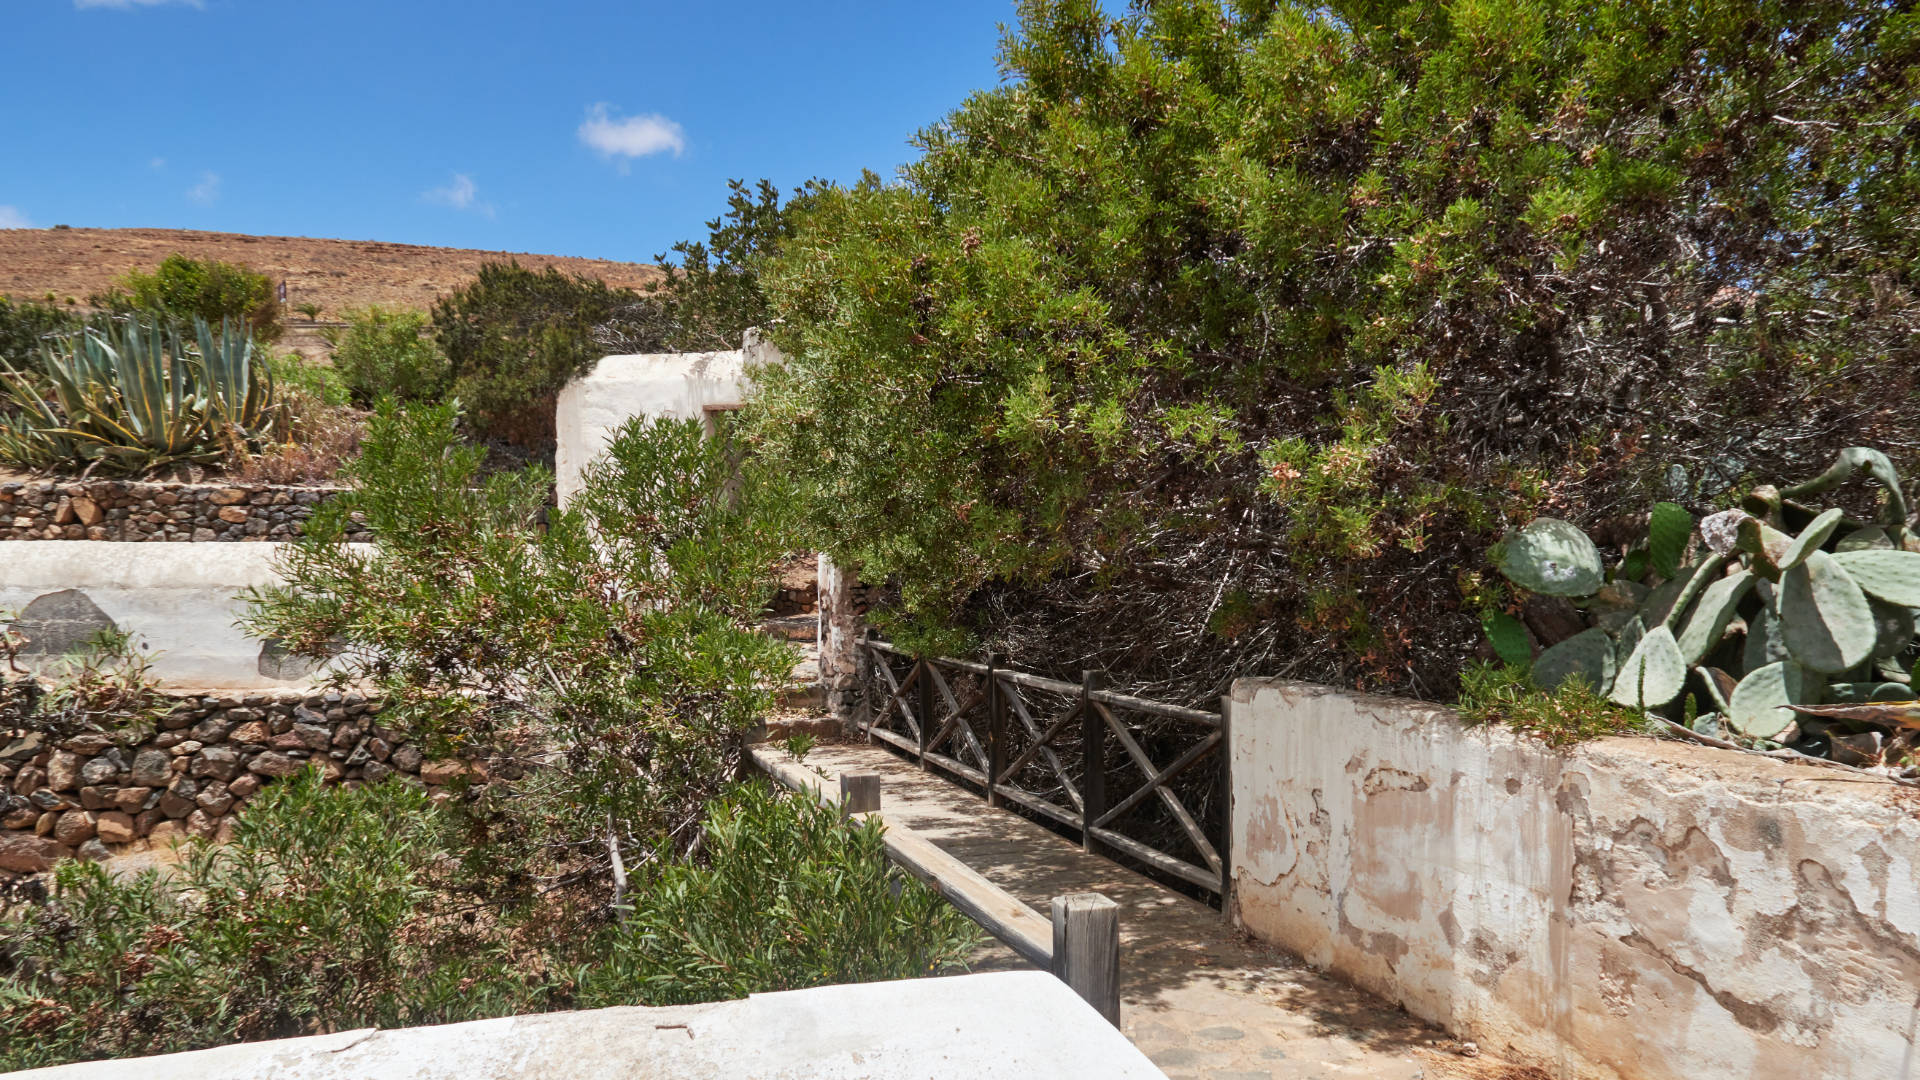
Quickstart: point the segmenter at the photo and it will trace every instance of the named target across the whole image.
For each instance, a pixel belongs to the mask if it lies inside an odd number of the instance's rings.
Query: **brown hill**
[[[511,258],[530,268],[559,267],[562,271],[596,277],[613,285],[639,287],[658,279],[661,272],[654,266],[575,257],[430,247],[383,242],[261,236],[147,228],[109,229],[71,228],[67,229],[0,229],[0,293],[19,299],[45,299],[50,292],[62,304],[71,296],[83,304],[90,293],[101,291],[131,268],[151,269],[171,253],[241,263],[286,283],[289,305],[311,302],[323,307],[322,320],[336,320],[349,308],[378,304],[427,309],[436,298],[469,279],[484,262]]]

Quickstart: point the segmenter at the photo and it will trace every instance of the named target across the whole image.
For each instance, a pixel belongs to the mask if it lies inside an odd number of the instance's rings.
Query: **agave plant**
[[[1683,507],[1663,502],[1650,513],[1648,536],[1610,568],[1587,535],[1565,521],[1542,517],[1505,538],[1492,555],[1506,578],[1530,592],[1567,598],[1586,614],[1587,628],[1533,654],[1526,628],[1506,614],[1490,618],[1487,630],[1504,659],[1531,662],[1534,681],[1547,689],[1578,676],[1619,704],[1690,718],[1696,730],[1770,743],[1800,742],[1848,756],[1877,760],[1888,740],[1862,727],[1890,727],[1901,742],[1913,741],[1900,731],[1920,728],[1920,708],[1887,711],[1860,706],[1916,699],[1916,618],[1920,616],[1920,540],[1910,526],[1900,479],[1884,453],[1859,447],[1847,449],[1822,476],[1784,489],[1761,485],[1739,507],[1711,515],[1698,524]],[[1883,490],[1880,511],[1872,520],[1852,520],[1841,509],[1808,507],[1800,499],[1829,491],[1863,473]]]
[[[273,382],[257,359],[245,327],[223,322],[218,330],[196,319],[191,338],[159,318],[135,315],[67,335],[43,346],[44,373],[35,377],[0,359],[0,390],[14,408],[0,418],[0,458],[30,468],[75,467],[131,474],[179,462],[209,463],[238,448],[256,449],[287,425],[285,409],[276,404]]]

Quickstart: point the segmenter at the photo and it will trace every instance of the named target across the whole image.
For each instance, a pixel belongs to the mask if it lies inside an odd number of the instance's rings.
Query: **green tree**
[[[447,393],[450,372],[448,361],[430,334],[431,324],[426,313],[376,306],[348,312],[348,327],[328,335],[333,362],[355,403],[366,406],[389,394],[404,402],[433,400]]]
[[[223,321],[245,322],[260,341],[276,342],[283,332],[274,284],[268,276],[239,264],[174,254],[166,257],[154,271],[130,270],[107,291],[88,298],[91,305],[113,311],[160,311],[176,321],[189,322],[197,317],[217,326]]]
[[[707,222],[709,235],[706,241],[683,241],[655,259],[669,273],[653,293],[667,304],[664,313],[670,324],[662,345],[678,352],[723,351],[739,348],[746,329],[767,326],[773,317],[759,282],[759,268],[793,232],[795,221],[825,185],[816,180],[794,191],[792,198],[783,205],[777,187],[763,178],[751,191],[743,180],[730,180],[728,209],[722,216]]]
[[[524,445],[552,440],[554,403],[560,388],[612,351],[653,351],[664,338],[665,326],[658,301],[586,276],[564,274],[553,266],[537,273],[513,263],[490,263],[483,266],[473,281],[435,303],[432,315],[434,335],[448,361],[453,392],[470,411],[470,419],[482,433]]]
[[[747,424],[760,454],[803,481],[809,518],[824,547],[872,580],[895,579],[911,617],[995,636],[1030,664],[1109,667],[1201,698],[1236,671],[1272,670],[1446,697],[1480,631],[1460,584],[1504,526],[1554,506],[1592,523],[1641,510],[1653,490],[1697,505],[1750,476],[1808,473],[1848,444],[1886,445],[1910,467],[1918,450],[1908,422],[1920,367],[1920,156],[1913,153],[1920,18],[1904,4],[1529,0],[1144,4],[1113,20],[1092,0],[1025,0],[1000,55],[1009,78],[922,133],[902,180],[820,192],[757,274],[789,365],[766,375]]]
[[[0,361],[20,371],[38,371],[42,369],[41,351],[60,335],[73,332],[83,324],[83,319],[60,307],[28,301],[15,301],[0,295]]]

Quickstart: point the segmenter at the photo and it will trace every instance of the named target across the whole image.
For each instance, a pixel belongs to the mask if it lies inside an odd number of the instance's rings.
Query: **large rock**
[[[46,738],[42,733],[33,732],[8,741],[4,747],[0,747],[0,764],[15,765],[23,764],[41,753],[46,748]]]
[[[82,760],[79,755],[65,750],[58,750],[52,754],[47,765],[48,787],[56,791],[68,791],[78,788]]]
[[[79,771],[80,780],[85,785],[93,786],[111,784],[120,771],[120,762],[108,756],[99,756],[86,761]]]
[[[411,744],[405,744],[397,748],[392,752],[389,762],[393,767],[403,772],[416,772],[420,769],[423,759],[423,755],[419,748]]]
[[[251,774],[244,774],[231,781],[228,785],[228,790],[236,799],[244,799],[249,798],[258,791],[261,784],[259,777]]]
[[[214,781],[206,786],[195,799],[199,808],[215,816],[225,814],[235,801],[227,785],[218,781]]]
[[[136,754],[132,766],[132,783],[139,786],[158,787],[166,785],[172,779],[171,758],[165,751],[157,749],[145,749]]]
[[[209,776],[225,781],[233,779],[241,770],[240,754],[234,748],[226,746],[211,746],[203,749],[194,757],[191,772],[196,777]]]
[[[131,786],[117,789],[114,794],[113,801],[116,808],[129,814],[134,814],[146,809],[146,804],[152,793],[152,788],[141,786]]]
[[[256,720],[241,724],[228,733],[228,741],[244,745],[256,745],[266,743],[273,737],[266,723]]]
[[[282,778],[293,776],[304,767],[304,763],[278,751],[266,751],[253,758],[247,767],[253,772],[265,776]]]
[[[425,762],[421,765],[419,774],[422,780],[430,785],[441,785],[449,783],[466,775],[468,771],[466,764],[456,759]]]
[[[94,835],[96,828],[95,815],[91,812],[75,809],[61,814],[54,824],[52,835],[55,840],[68,846],[76,846]]]
[[[136,833],[132,817],[124,812],[115,810],[101,813],[95,823],[96,833],[101,841],[108,844],[120,844],[129,842],[135,838]]]
[[[0,869],[17,873],[37,873],[49,869],[60,859],[71,855],[71,849],[51,838],[23,832],[0,832]]]

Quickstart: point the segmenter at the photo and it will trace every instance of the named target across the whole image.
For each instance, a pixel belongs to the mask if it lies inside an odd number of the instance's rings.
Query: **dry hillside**
[[[425,309],[439,296],[471,277],[484,262],[511,258],[530,268],[556,266],[565,271],[599,278],[611,284],[638,287],[655,280],[661,272],[649,265],[584,258],[429,247],[382,242],[259,236],[178,230],[69,228],[0,230],[0,294],[23,299],[43,299],[51,292],[60,303],[71,297],[83,301],[132,268],[150,269],[172,253],[242,263],[287,283],[289,305],[312,302],[323,306],[322,320],[337,319],[346,309],[377,303]]]

